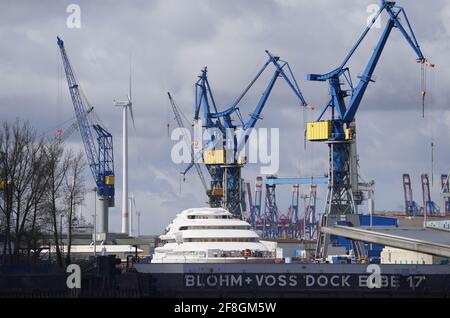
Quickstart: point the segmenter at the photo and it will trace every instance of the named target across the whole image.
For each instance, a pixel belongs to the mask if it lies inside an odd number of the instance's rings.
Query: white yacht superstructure
[[[152,259],[152,263],[193,263],[212,262],[217,263],[240,262],[274,262],[274,251],[269,251],[266,246],[259,241],[259,236],[250,227],[249,223],[233,217],[231,213],[224,209],[220,208],[194,208],[188,209],[177,215],[173,222],[166,228],[166,234],[159,236],[164,245],[156,248]]]

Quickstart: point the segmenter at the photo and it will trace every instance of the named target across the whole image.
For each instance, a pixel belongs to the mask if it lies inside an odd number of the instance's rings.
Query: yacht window
[[[246,225],[237,225],[233,226],[183,226],[178,229],[181,230],[204,230],[223,229],[227,230],[226,229],[245,230],[249,230],[250,228],[250,226]]]
[[[186,238],[185,237],[184,242],[257,242],[259,241],[258,238]]]

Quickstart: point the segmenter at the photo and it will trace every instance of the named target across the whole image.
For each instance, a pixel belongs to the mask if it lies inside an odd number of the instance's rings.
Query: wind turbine
[[[122,174],[123,174],[122,183],[122,233],[132,235],[129,231],[128,224],[129,213],[128,198],[128,120],[127,111],[129,111],[132,119],[133,127],[135,127],[134,123],[134,119],[132,107],[131,84],[131,62],[130,65],[129,90],[127,98],[127,101],[118,101],[114,100],[113,102],[115,107],[122,107],[123,117],[123,161]]]

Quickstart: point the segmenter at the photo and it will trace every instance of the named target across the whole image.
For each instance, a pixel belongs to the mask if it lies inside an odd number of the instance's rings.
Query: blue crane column
[[[88,163],[96,184],[96,189],[101,205],[101,211],[99,218],[98,234],[95,240],[105,240],[108,232],[108,208],[114,206],[114,197],[115,191],[114,184],[115,178],[114,171],[113,144],[112,135],[105,129],[91,116],[92,107],[81,93],[80,89],[65,49],[63,41],[58,36],[57,41],[60,51],[72,101],[75,111]],[[97,138],[94,138],[92,130],[95,131]]]
[[[244,218],[243,211],[244,201],[243,181],[241,177],[241,170],[247,160],[241,154],[243,148],[247,142],[251,132],[257,123],[275,84],[279,77],[283,78],[299,100],[302,107],[308,106],[304,99],[288,63],[266,51],[268,59],[255,77],[230,107],[223,111],[218,111],[207,76],[207,68],[203,69],[195,86],[196,90],[196,100],[194,120],[194,129],[207,128],[209,133],[206,148],[198,147],[194,151],[196,155],[194,159],[202,158],[211,177],[211,186],[207,191],[210,207],[223,207],[228,210],[236,217]],[[239,103],[270,64],[274,66],[275,70],[258,103],[246,122],[242,118],[239,107]],[[239,124],[234,124],[232,120],[240,120]],[[199,115],[203,107],[203,118]],[[185,172],[194,165],[192,163]],[[235,115],[237,119],[231,116]]]
[[[327,81],[329,85],[330,99],[317,122],[307,124],[307,139],[311,141],[323,141],[327,143],[329,148],[329,187],[325,212],[321,221],[322,227],[334,224],[339,220],[345,219],[357,227],[359,223],[356,213],[355,203],[353,195],[357,185],[352,177],[352,167],[356,167],[356,163],[351,161],[357,156],[352,154],[352,147],[354,147],[355,125],[355,116],[369,83],[373,82],[372,77],[374,71],[393,28],[397,28],[402,34],[417,56],[417,62],[427,66],[433,66],[424,58],[404,10],[393,2],[382,1],[379,10],[370,24],[364,31],[339,67],[329,73],[321,75],[317,74],[308,74],[308,80],[315,81]],[[349,69],[346,65],[377,19],[383,11],[387,12],[388,18],[385,28],[363,73],[360,77],[358,85],[354,88]],[[327,256],[327,249],[329,241],[329,235],[321,234],[318,241],[316,256],[323,259]],[[322,119],[327,109],[330,109],[331,119],[326,121]],[[347,105],[345,99],[351,97]],[[400,16],[405,26],[400,22]],[[342,86],[346,82],[346,87]]]

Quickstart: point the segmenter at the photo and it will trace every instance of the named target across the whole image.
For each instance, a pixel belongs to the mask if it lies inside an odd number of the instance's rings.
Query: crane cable
[[[422,118],[425,118],[425,96],[428,94],[427,89],[427,84],[428,80],[427,73],[427,67],[434,68],[435,65],[425,60],[421,65],[421,89],[420,96],[421,94],[422,112]],[[431,128],[431,139],[430,143],[431,149],[431,185],[433,188],[434,184],[434,146],[435,148],[433,125]],[[431,87],[432,83],[430,83]]]
[[[425,64],[421,64],[421,89],[422,107],[422,118],[426,117],[425,116],[425,97],[427,93],[426,81],[427,79],[427,72]]]
[[[183,120],[188,121],[186,116],[184,114],[180,108],[173,99],[170,94],[171,93],[168,93],[170,105],[171,105],[174,115],[179,127],[183,129],[183,138],[186,143],[189,139],[190,141],[190,136],[188,136],[186,131],[185,129],[185,125]],[[193,144],[188,145],[191,147],[191,159],[193,163],[201,182],[203,187],[206,191],[208,190],[205,178],[204,177],[203,173],[199,164],[195,162],[194,156],[192,148]],[[182,181],[185,182],[185,177],[183,173],[182,176]],[[180,182],[180,194],[181,192],[181,180]]]
[[[433,119],[431,116],[428,121],[431,126],[430,128],[431,136],[431,140],[430,144],[431,148],[431,186],[434,187],[434,167],[435,161],[436,155],[435,157],[436,143],[435,136],[436,128],[434,124]],[[429,95],[430,104],[429,108],[430,108],[431,115],[433,116],[433,110],[432,108],[434,105],[433,91],[434,85],[434,72],[428,73],[428,75],[426,70],[425,69],[425,75],[424,80],[426,80],[426,84],[428,84],[427,95]]]
[[[175,118],[172,118],[171,115],[171,107],[170,100],[167,100],[167,121],[166,125],[167,131],[167,136],[170,140],[170,126],[171,120],[175,120]]]
[[[61,62],[59,62],[57,66],[57,81],[58,79],[57,86],[57,96],[56,105],[57,109],[56,110],[57,118],[58,122],[61,121],[62,100],[62,84],[63,74],[62,76],[63,70],[63,66]]]
[[[422,118],[424,118],[425,114],[425,97],[427,94],[427,69],[428,67],[433,68],[436,66],[427,60],[425,58],[421,63],[421,92],[420,92],[422,99]]]

